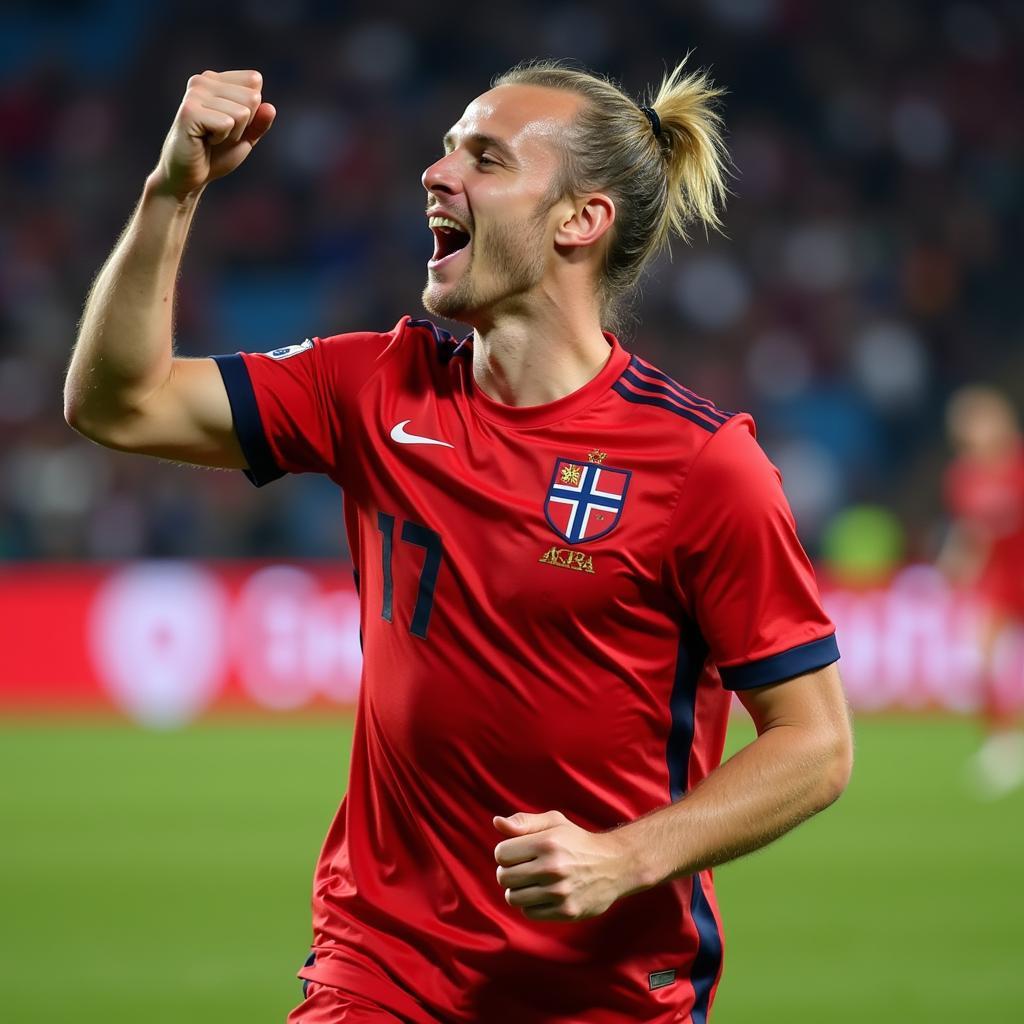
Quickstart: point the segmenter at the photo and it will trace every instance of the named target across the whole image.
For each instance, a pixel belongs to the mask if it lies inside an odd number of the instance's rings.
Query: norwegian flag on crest
[[[622,511],[631,474],[630,471],[591,463],[560,458],[557,459],[545,502],[546,519],[557,534],[570,544],[577,544],[595,540],[607,534],[617,525]]]

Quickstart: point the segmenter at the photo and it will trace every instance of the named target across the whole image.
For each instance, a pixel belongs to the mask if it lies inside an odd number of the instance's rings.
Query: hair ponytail
[[[560,195],[605,191],[616,201],[616,215],[600,281],[604,322],[611,330],[620,330],[622,302],[637,285],[645,265],[668,246],[672,233],[688,242],[688,228],[696,222],[708,229],[721,230],[720,211],[728,191],[725,183],[728,155],[721,134],[722,122],[715,106],[723,91],[713,85],[705,72],[685,73],[686,57],[666,76],[648,106],[653,117],[610,80],[551,60],[522,63],[494,80],[493,85],[529,84],[575,92],[585,100],[566,136]]]
[[[650,105],[657,115],[661,130],[658,139],[667,160],[667,203],[659,230],[658,248],[666,244],[672,232],[688,242],[687,227],[694,222],[703,224],[705,229],[721,230],[720,208],[724,206],[727,190],[724,170],[728,157],[721,133],[722,121],[714,105],[723,92],[712,84],[704,71],[685,74],[685,58],[662,82]]]

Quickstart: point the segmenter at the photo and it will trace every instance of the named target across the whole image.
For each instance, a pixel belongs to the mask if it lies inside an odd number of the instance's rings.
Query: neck
[[[603,335],[597,310],[548,303],[543,310],[521,310],[494,318],[494,322],[474,326],[473,371],[475,384],[492,400],[511,406],[527,406],[547,404],[573,393],[594,378],[606,364],[610,354],[609,344]]]

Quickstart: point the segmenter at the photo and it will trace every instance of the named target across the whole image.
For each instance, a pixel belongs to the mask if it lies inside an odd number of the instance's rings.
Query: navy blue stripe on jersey
[[[723,950],[722,938],[712,909],[703,889],[701,875],[693,875],[690,912],[698,933],[698,948],[690,969],[690,980],[694,987],[695,1001],[691,1014],[692,1024],[706,1024],[714,985],[721,969]]]
[[[353,569],[353,575],[354,587],[357,598],[360,596],[360,575],[358,569]],[[358,633],[360,650],[362,653],[364,649],[364,640],[362,627],[360,622],[360,624]]]
[[[439,360],[443,363],[447,363],[456,352],[460,343],[447,331],[439,327],[428,319],[410,319],[407,326],[427,328],[433,335]]]
[[[629,363],[631,368],[666,385],[676,392],[679,396],[688,400],[691,405],[705,407],[709,410],[723,416],[723,421],[731,417],[734,413],[719,409],[711,400],[697,394],[645,361],[634,355]]]
[[[755,661],[735,666],[718,667],[725,687],[733,690],[748,689],[780,682],[824,667],[838,660],[840,656],[835,634],[825,637]]]
[[[213,356],[221,374],[228,397],[233,419],[234,428],[249,468],[244,471],[249,480],[258,488],[285,475],[285,471],[278,467],[266,439],[249,373],[240,354]]]
[[[684,408],[720,425],[725,423],[729,417],[712,408],[696,405],[688,400],[681,397],[667,386],[654,382],[645,380],[631,369],[626,369],[622,375],[622,379],[626,380],[635,387],[644,392],[656,394],[669,399]]]
[[[685,794],[688,784],[689,765],[694,735],[695,709],[698,683],[708,652],[708,646],[695,623],[690,622],[681,628],[672,693],[670,699],[671,722],[666,754],[669,779],[669,794],[672,801],[678,800]]]
[[[689,765],[692,751],[698,686],[708,654],[708,646],[695,622],[689,620],[681,627],[673,689],[670,700],[671,724],[667,750],[670,798],[673,802],[683,797],[688,789]],[[698,935],[698,946],[689,974],[695,992],[695,1003],[691,1012],[693,1024],[706,1024],[713,987],[720,971],[722,958],[722,941],[714,915],[703,891],[700,875],[692,877],[692,894],[689,911]]]
[[[641,383],[649,387],[659,387],[679,400],[683,404],[709,417],[723,423],[733,415],[718,409],[710,400],[697,395],[682,386],[672,378],[634,356],[632,356],[627,372],[635,378],[639,377]],[[649,380],[643,378],[655,378]]]
[[[316,952],[312,950],[303,965],[303,968],[314,966],[316,959]],[[302,988],[303,997],[304,999],[308,997],[308,990],[309,982],[307,979],[303,979]]]
[[[621,378],[612,384],[612,389],[629,402],[659,407],[677,415],[712,433],[716,432],[721,424],[704,418],[689,410],[683,408],[674,402],[647,391],[642,392],[630,390]]]

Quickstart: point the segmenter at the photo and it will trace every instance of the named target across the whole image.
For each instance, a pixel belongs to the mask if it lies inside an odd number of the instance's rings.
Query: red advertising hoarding
[[[0,620],[4,621],[5,647],[0,675],[0,709],[71,711],[108,707],[152,725],[175,725],[211,710],[245,707],[282,711],[324,703],[350,705],[356,700],[360,675],[359,610],[350,571],[343,565],[307,564],[197,563],[160,561],[104,567],[44,568],[26,567],[9,570],[0,578]]]
[[[13,567],[0,574],[0,614],[4,637],[0,679],[0,712],[111,710],[153,726],[175,726],[212,711],[242,708],[275,711],[354,704],[358,691],[360,667],[359,608],[348,566],[341,564],[201,563],[164,561],[99,566]],[[824,587],[824,603],[838,626],[843,676],[853,706],[860,710],[913,709],[975,710],[979,700],[978,609],[969,596],[952,591],[929,566],[910,566],[883,588],[864,591]],[[996,654],[996,677],[1005,705],[1024,705],[1024,636],[1008,633]]]

